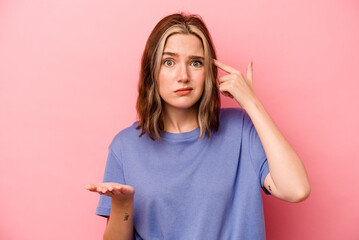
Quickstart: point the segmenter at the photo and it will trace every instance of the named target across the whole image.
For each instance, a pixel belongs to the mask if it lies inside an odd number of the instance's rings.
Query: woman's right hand
[[[90,191],[99,193],[99,194],[108,196],[117,200],[127,202],[125,201],[133,200],[133,199],[135,192],[134,188],[128,185],[125,185],[117,183],[100,183],[96,184],[87,184],[84,188]]]

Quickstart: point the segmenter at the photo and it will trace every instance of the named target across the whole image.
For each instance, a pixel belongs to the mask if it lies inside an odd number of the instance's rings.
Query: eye
[[[191,66],[198,67],[200,67],[204,64],[200,61],[193,61],[191,64]]]
[[[164,60],[163,64],[166,66],[170,66],[169,67],[174,65],[174,62],[172,60],[166,59],[168,60]]]

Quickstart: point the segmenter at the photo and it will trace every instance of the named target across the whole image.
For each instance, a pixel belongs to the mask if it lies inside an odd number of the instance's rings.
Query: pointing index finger
[[[213,61],[214,65],[215,65],[224,71],[231,74],[236,73],[234,74],[239,74],[240,72],[236,69],[219,61],[215,59],[213,59]]]

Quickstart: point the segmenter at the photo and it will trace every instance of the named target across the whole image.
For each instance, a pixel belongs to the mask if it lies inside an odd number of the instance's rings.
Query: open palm
[[[128,185],[125,185],[117,183],[100,183],[96,184],[87,184],[85,187],[87,190],[111,197],[121,201],[125,201],[128,200],[133,199],[135,192],[134,188]]]

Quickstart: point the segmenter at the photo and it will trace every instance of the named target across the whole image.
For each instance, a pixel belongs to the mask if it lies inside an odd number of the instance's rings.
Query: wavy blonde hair
[[[158,82],[158,77],[165,45],[168,38],[175,34],[193,34],[201,40],[204,52],[205,84],[203,94],[197,103],[198,107],[198,121],[200,129],[200,138],[206,136],[211,137],[211,131],[217,131],[219,127],[219,120],[220,100],[218,88],[216,81],[217,77],[217,68],[212,62],[212,58],[216,59],[215,50],[209,33],[204,23],[198,15],[186,15],[182,13],[180,14],[172,14],[162,19],[155,27],[148,38],[144,52],[142,57],[139,86],[138,87],[139,93],[136,106],[139,118],[139,122],[136,129],[141,129],[140,137],[146,133],[153,140],[161,140],[161,135],[164,131],[162,100],[159,93]]]

